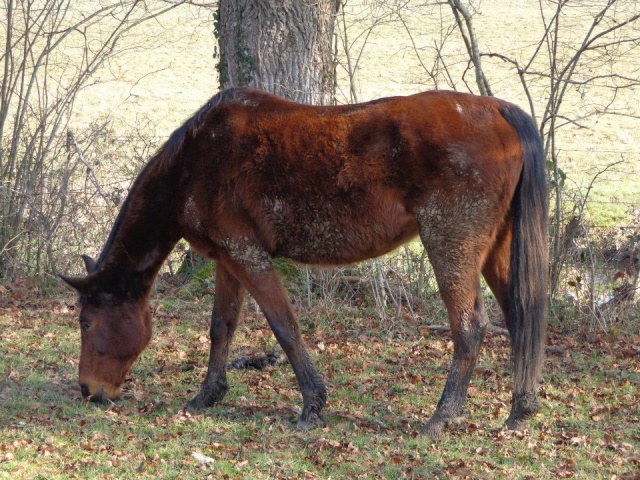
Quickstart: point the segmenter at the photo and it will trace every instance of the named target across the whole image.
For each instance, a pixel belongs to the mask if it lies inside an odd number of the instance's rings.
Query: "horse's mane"
[[[247,103],[249,90],[238,88],[230,88],[216,94],[177,129],[171,134],[169,138],[152,158],[145,165],[134,182],[117,216],[108,238],[96,263],[96,270],[100,269],[106,254],[109,250],[128,210],[130,205],[130,201],[142,180],[149,173],[160,173],[167,172],[172,166],[182,150],[187,137],[194,137],[205,122],[209,112],[220,105],[236,103]]]
[[[181,151],[187,137],[194,137],[198,132],[204,123],[210,111],[219,106],[225,104],[242,103],[247,92],[246,89],[238,88],[230,88],[220,92],[215,95],[199,109],[180,127],[173,132],[165,143],[156,154],[149,162],[149,164],[154,163],[160,171],[164,171],[172,165],[173,161]]]

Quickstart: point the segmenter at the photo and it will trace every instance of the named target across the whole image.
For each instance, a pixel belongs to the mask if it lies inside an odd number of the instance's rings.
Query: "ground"
[[[576,325],[575,320],[553,321],[549,329],[545,382],[541,389],[542,411],[524,432],[515,433],[501,428],[510,407],[509,341],[502,333],[488,333],[470,388],[465,421],[448,431],[444,440],[436,444],[418,434],[421,426],[433,411],[443,387],[452,349],[448,333],[428,328],[443,314],[437,303],[418,314],[383,320],[361,308],[324,309],[320,304],[299,310],[307,344],[328,385],[327,427],[304,433],[295,427],[302,403],[289,364],[281,361],[261,369],[230,370],[231,392],[220,405],[196,414],[184,409],[204,376],[208,351],[207,325],[211,298],[199,291],[197,297],[175,281],[163,282],[153,298],[154,338],[126,381],[124,398],[106,408],[86,403],[81,397],[77,381],[79,334],[74,294],[59,287],[24,281],[0,287],[0,425],[0,478],[360,478],[637,478],[640,474],[640,337],[619,332],[616,336]],[[259,311],[249,301],[230,357],[235,358],[281,352]],[[492,312],[496,332],[500,332],[500,317]]]

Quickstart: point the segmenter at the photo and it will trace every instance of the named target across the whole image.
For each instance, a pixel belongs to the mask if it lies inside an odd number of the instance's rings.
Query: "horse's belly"
[[[299,262],[313,264],[347,264],[382,255],[396,248],[416,235],[419,228],[415,218],[409,214],[401,203],[376,199],[356,205],[348,202],[325,202],[316,204],[312,201],[296,205],[287,205],[280,201],[271,204],[272,217],[278,237],[276,255],[287,257]]]

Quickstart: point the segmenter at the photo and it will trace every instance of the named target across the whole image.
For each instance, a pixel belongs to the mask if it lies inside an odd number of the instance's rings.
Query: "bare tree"
[[[25,274],[55,270],[55,239],[63,219],[69,212],[69,188],[86,167],[80,155],[73,155],[72,137],[65,136],[70,115],[79,92],[91,82],[99,68],[114,55],[119,39],[133,28],[176,7],[178,3],[151,4],[141,0],[102,2],[89,11],[74,9],[70,0],[53,0],[45,2],[34,0],[4,0],[0,25],[5,47],[0,57],[0,68],[3,73],[0,96],[0,277],[10,277],[18,272]],[[73,59],[68,52],[75,52]]]
[[[392,23],[396,14],[407,4],[409,0],[394,0],[390,1],[376,0],[363,5],[357,9],[353,8],[346,12],[351,3],[347,0],[341,3],[337,18],[337,28],[338,48],[343,61],[337,61],[338,66],[346,73],[348,81],[348,88],[349,96],[344,95],[350,103],[357,103],[359,99],[356,77],[359,66],[371,35],[378,27]]]
[[[608,0],[604,2],[580,2],[539,0],[540,18],[544,25],[544,33],[537,43],[533,55],[523,64],[503,54],[487,54],[486,56],[499,58],[514,66],[528,100],[532,115],[538,120],[540,132],[545,144],[554,206],[551,225],[550,285],[552,298],[556,294],[566,258],[563,235],[566,209],[563,203],[566,174],[562,167],[562,151],[558,139],[562,129],[569,126],[587,130],[589,119],[609,115],[631,115],[627,105],[620,106],[617,102],[622,90],[636,89],[640,87],[640,74],[637,70],[630,76],[620,73],[619,65],[626,61],[636,61],[640,56],[640,14],[637,9],[637,2],[626,0]],[[580,111],[571,111],[568,106],[572,98],[588,98],[595,88],[606,94],[599,101],[590,103],[581,102],[584,106]],[[541,105],[532,93],[533,88],[546,84],[544,89],[546,101]],[[569,23],[572,18],[590,19],[584,25],[582,33],[576,35],[576,26]]]

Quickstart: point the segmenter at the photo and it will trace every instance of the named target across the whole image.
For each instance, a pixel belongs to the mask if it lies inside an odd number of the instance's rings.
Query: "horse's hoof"
[[[431,418],[422,428],[420,431],[420,434],[436,442],[440,441],[444,437],[443,432],[444,432],[445,424],[443,421],[434,421]]]
[[[190,411],[196,411],[205,409],[210,407],[219,402],[224,396],[217,395],[213,395],[209,393],[204,393],[201,390],[192,400],[188,402],[187,407]]]
[[[320,414],[315,412],[313,412],[307,415],[306,415],[304,419],[301,417],[297,424],[297,429],[304,431],[308,431],[312,430],[316,428],[322,428],[326,426],[326,423]]]
[[[511,416],[505,421],[505,425],[507,429],[512,431],[521,432],[528,427],[528,423],[526,419],[520,418],[512,418]]]
[[[536,415],[540,410],[540,405],[535,393],[527,393],[525,394],[514,394],[512,398],[512,406],[510,414],[505,423],[506,427],[510,430],[521,431],[528,427],[528,419]]]
[[[442,440],[444,436],[444,430],[451,426],[460,424],[464,420],[464,416],[457,416],[450,418],[444,418],[435,413],[423,427],[420,432],[420,434],[429,438],[436,442]]]
[[[205,409],[211,406],[207,402],[203,401],[201,397],[198,395],[187,403],[187,408],[188,410],[193,412]]]
[[[194,411],[206,409],[223,400],[229,389],[229,387],[225,380],[221,381],[213,382],[205,382],[202,386],[199,392],[192,400],[188,402],[187,406],[189,410]]]

